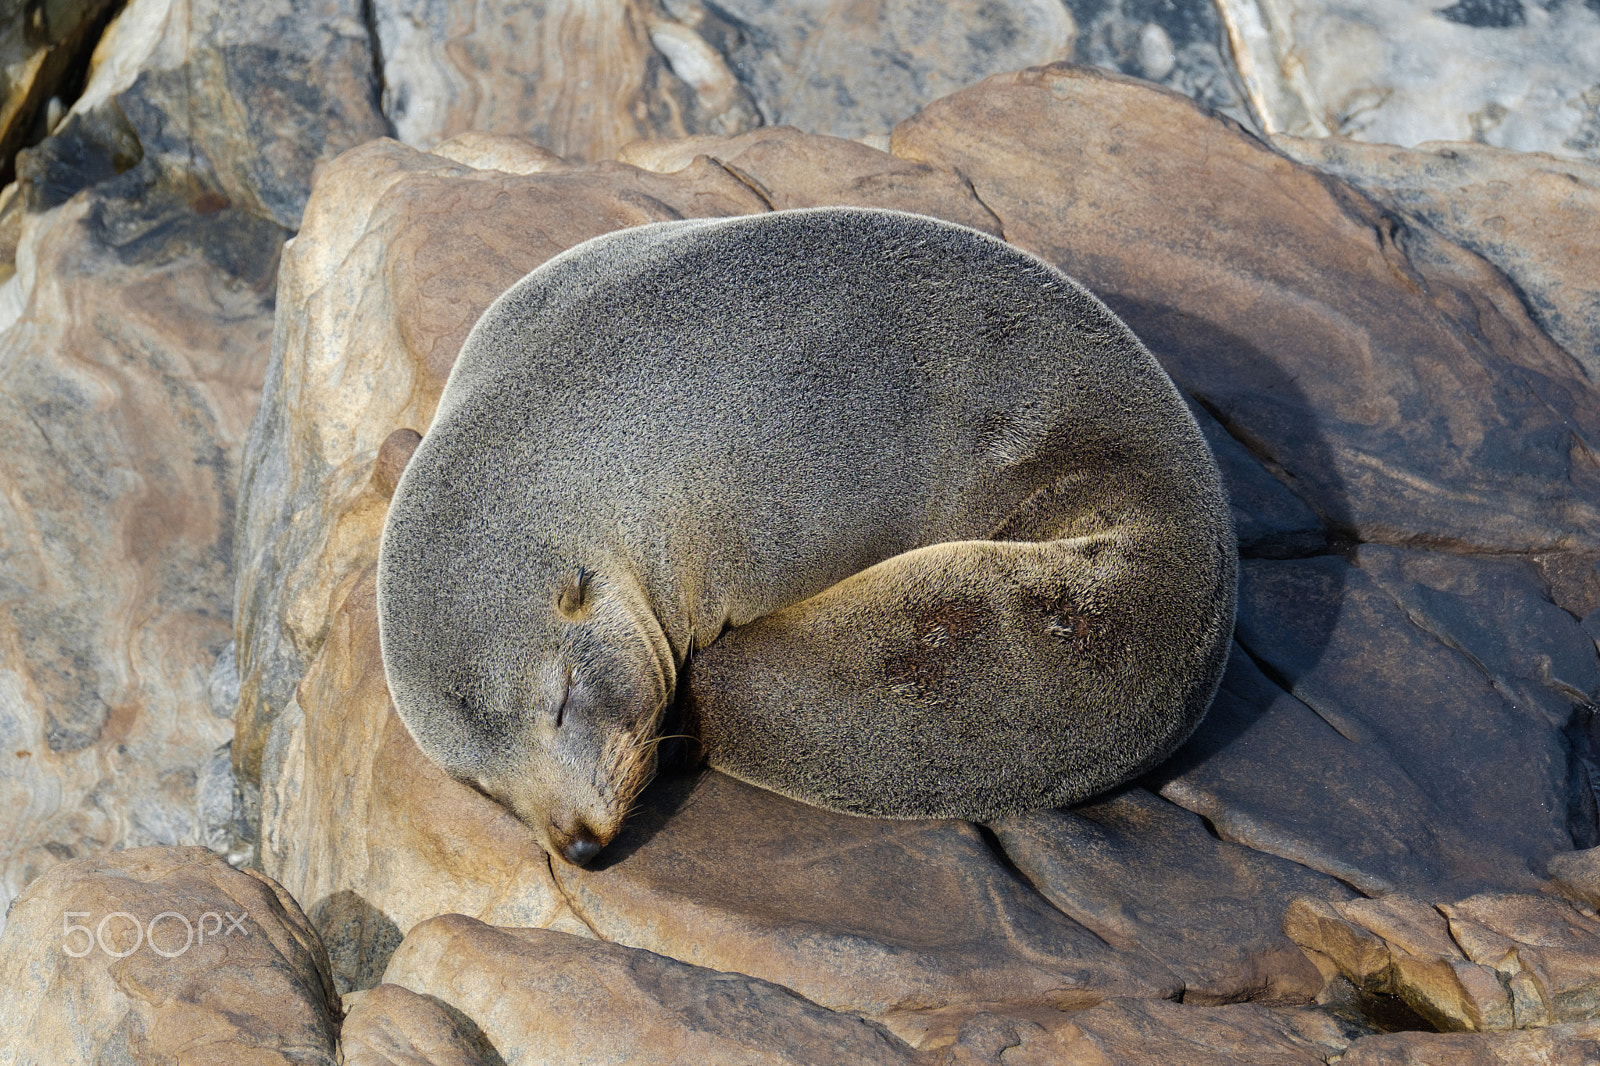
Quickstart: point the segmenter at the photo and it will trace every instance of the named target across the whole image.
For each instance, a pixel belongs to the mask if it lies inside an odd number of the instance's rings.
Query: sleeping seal
[[[1234,619],[1237,558],[1227,501],[1212,456],[1172,382],[1125,325],[1085,290],[1047,263],[979,232],[920,216],[879,210],[820,209],[649,225],[598,237],[542,265],[502,295],[471,330],[444,389],[432,424],[399,480],[383,533],[378,578],[382,655],[395,706],[422,750],[448,772],[509,806],[554,854],[581,865],[612,839],[656,765],[656,744],[668,707],[677,707],[715,769],[810,804],[866,816],[984,818],[1078,801],[1140,773],[1167,756],[1197,726],[1220,681]]]

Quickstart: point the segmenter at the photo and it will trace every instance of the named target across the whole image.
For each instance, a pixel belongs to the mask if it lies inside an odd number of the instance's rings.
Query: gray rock
[[[1408,145],[1437,140],[1474,141],[1517,150],[1600,158],[1600,9],[1574,0],[1462,0],[1449,4],[1397,4],[1383,0],[1217,0],[1244,80],[1264,131],[1302,136],[1340,135],[1364,141]]]
[[[768,125],[794,125],[806,131],[844,137],[885,137],[893,125],[930,101],[996,72],[1071,57],[1074,37],[1073,17],[1059,0],[956,0],[884,0],[833,6],[782,0],[667,0],[667,8],[718,49]]]

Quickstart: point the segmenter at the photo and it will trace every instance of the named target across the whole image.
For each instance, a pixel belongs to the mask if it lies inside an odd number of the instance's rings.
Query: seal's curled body
[[[713,768],[810,804],[866,816],[979,818],[1078,801],[1149,769],[1189,736],[1216,692],[1234,617],[1236,556],[1226,500],[1209,450],[1169,378],[1113,313],[1052,266],[981,233],[915,215],[850,208],[656,224],[599,237],[545,264],[511,288],[482,317],[462,348],[429,430],[399,482],[384,531],[378,576],[383,663],[397,709],[426,755],[513,809],[553,852],[583,863],[611,839],[655,766],[655,741],[665,708],[678,696]]]

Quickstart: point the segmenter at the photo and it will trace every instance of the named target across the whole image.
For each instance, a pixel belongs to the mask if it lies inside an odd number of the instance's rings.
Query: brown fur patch
[[[885,659],[885,673],[892,691],[907,698],[927,700],[945,676],[963,641],[987,625],[993,616],[993,609],[979,600],[946,602],[906,612],[914,628],[915,642],[910,651]]]

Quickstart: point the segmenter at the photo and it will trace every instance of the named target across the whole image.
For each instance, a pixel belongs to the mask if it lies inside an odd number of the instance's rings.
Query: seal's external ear
[[[591,573],[580,566],[569,576],[560,593],[558,601],[558,608],[562,614],[570,618],[578,617],[583,613],[587,603]]]
[[[380,445],[371,476],[373,486],[383,498],[391,499],[400,477],[422,438],[416,430],[409,428],[401,428],[392,432]]]

